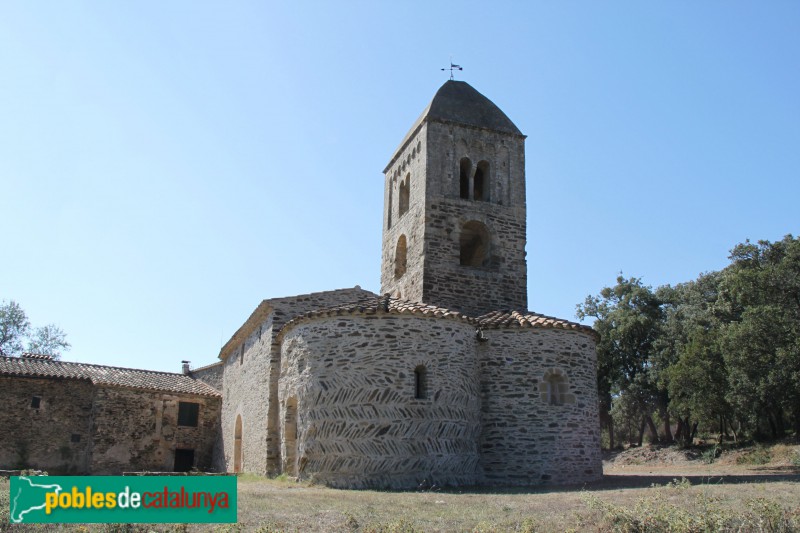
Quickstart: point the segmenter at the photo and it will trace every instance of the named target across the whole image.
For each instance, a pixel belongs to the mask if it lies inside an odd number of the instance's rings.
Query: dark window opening
[[[244,343],[243,343],[240,348],[239,358],[239,362],[240,366],[242,363],[243,365],[245,348]]]
[[[399,217],[406,213],[409,209],[410,185],[411,177],[409,173],[405,180],[401,181],[400,185],[399,194]]]
[[[407,243],[405,235],[401,235],[398,240],[395,255],[395,279],[399,279],[406,273],[407,267]]]
[[[191,402],[179,402],[178,423],[179,426],[185,426],[196,427],[198,426],[199,410],[199,404]]]
[[[194,449],[176,449],[175,451],[173,472],[189,472],[194,466]]]
[[[473,193],[474,200],[479,201],[489,201],[489,164],[485,160],[478,163],[474,178]]]
[[[488,229],[482,223],[475,221],[470,221],[463,225],[460,237],[460,264],[464,266],[479,267],[487,266],[489,257],[489,252],[490,238]]]
[[[425,366],[420,365],[414,370],[415,382],[415,399],[425,399],[427,396],[427,374]]]
[[[465,199],[469,199],[470,180],[471,168],[471,161],[467,158],[462,158],[460,162],[460,198]]]
[[[74,443],[79,443],[81,440],[81,435],[79,434],[72,434],[71,437],[71,442]]]
[[[31,401],[31,408],[38,409],[40,408],[41,400],[41,398],[37,396],[32,396]]]

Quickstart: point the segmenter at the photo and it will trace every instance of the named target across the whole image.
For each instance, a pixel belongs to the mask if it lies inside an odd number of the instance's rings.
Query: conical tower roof
[[[464,81],[449,80],[439,89],[421,118],[423,119],[447,121],[519,135],[523,135],[520,131],[506,115],[490,100]]]
[[[449,80],[442,85],[432,100],[412,126],[394,153],[384,172],[388,170],[409,141],[416,133],[424,122],[431,121],[448,122],[492,130],[515,135],[524,136],[521,132],[502,110],[486,97],[464,81]]]

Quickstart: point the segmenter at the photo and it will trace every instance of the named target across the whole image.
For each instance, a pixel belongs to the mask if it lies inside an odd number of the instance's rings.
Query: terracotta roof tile
[[[219,391],[199,380],[183,374],[124,368],[81,363],[59,361],[38,357],[10,357],[0,356],[0,376],[15,376],[39,378],[57,378],[90,380],[95,385],[117,386],[131,388],[207,396],[221,396]]]
[[[514,311],[495,311],[481,316],[476,319],[478,323],[482,328],[493,329],[508,327],[528,327],[562,329],[580,331],[591,334],[597,337],[597,333],[589,326],[584,325],[566,320],[535,313]]]
[[[287,330],[300,322],[310,319],[316,318],[349,315],[376,314],[380,313],[395,314],[407,314],[443,318],[450,318],[473,322],[474,320],[466,315],[448,309],[391,297],[385,294],[384,296],[372,297],[359,300],[343,305],[311,311],[296,317],[286,323],[279,333],[279,337]]]

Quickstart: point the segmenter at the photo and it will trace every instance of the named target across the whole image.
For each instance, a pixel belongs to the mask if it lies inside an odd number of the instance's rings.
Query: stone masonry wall
[[[223,361],[222,392],[224,397],[221,421],[221,444],[216,452],[214,463],[217,469],[234,472],[235,432],[237,416],[242,418],[242,471],[263,474],[274,474],[280,471],[280,445],[278,425],[278,379],[280,371],[280,346],[273,339],[283,325],[294,317],[310,311],[344,304],[375,295],[357,286],[350,289],[343,289],[268,300],[272,311],[260,324],[251,331],[244,342],[235,348]]]
[[[214,466],[233,473],[236,469],[234,462],[236,419],[241,417],[242,433],[241,437],[242,455],[241,471],[262,474],[267,474],[267,423],[270,388],[270,355],[274,316],[270,314],[255,331],[251,332],[243,343],[237,347],[233,351],[224,361],[223,384],[222,388],[223,406],[221,418],[222,448],[221,452],[223,457],[215,457]]]
[[[191,370],[190,375],[210,385],[220,391],[222,390],[223,384],[223,379],[224,365],[222,361],[199,368]]]
[[[381,293],[414,301],[422,302],[423,291],[424,225],[422,221],[425,217],[427,136],[425,126],[417,132],[385,174],[381,279]],[[405,235],[407,244],[407,266],[405,274],[397,279],[395,270],[397,245],[401,235]],[[399,212],[400,184],[410,176],[410,182],[408,211],[401,216]],[[391,211],[391,225],[388,223]]]
[[[556,329],[516,328],[484,331],[489,340],[479,346],[481,377],[482,427],[480,450],[485,483],[497,485],[527,485],[543,483],[580,483],[602,478],[602,468],[600,452],[595,340],[590,334]],[[554,402],[562,405],[551,405],[552,399],[548,390],[547,378],[555,375],[569,384]]]
[[[94,411],[94,432],[91,470],[94,475],[115,475],[127,471],[173,471],[175,449],[193,449],[195,454],[195,466],[201,469],[209,469],[212,463],[212,452],[220,414],[220,399],[215,397],[186,395],[112,387],[97,386],[95,394]],[[178,405],[179,401],[199,403],[198,427],[178,426]]]
[[[88,472],[92,422],[93,385],[87,380],[39,379],[16,377],[0,377],[0,458],[0,469],[11,469],[19,467],[41,469],[53,474],[84,474]],[[39,408],[32,407],[32,397],[39,398]]]
[[[414,488],[422,484],[453,485],[473,485],[478,480],[479,392],[474,327],[460,320],[415,317],[391,314],[319,318],[293,326],[282,338],[283,355],[279,395],[281,409],[282,445],[285,472],[336,487],[361,488],[373,487]],[[416,399],[415,369],[424,365],[424,399]]]
[[[415,223],[425,224],[424,276],[422,301],[477,316],[495,310],[527,310],[526,219],[524,137],[458,125],[432,122],[427,125],[427,204],[425,212]],[[485,224],[491,235],[488,264],[480,267],[460,265],[460,241],[463,225],[471,220]],[[460,199],[460,162],[463,157],[468,157],[474,166],[480,161],[489,162],[489,201]]]

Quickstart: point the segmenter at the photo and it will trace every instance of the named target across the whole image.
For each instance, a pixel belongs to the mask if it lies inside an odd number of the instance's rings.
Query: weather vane
[[[454,70],[463,71],[463,68],[459,65],[457,65],[452,62],[452,57],[450,60],[450,68],[445,68],[439,69],[443,71],[449,70],[450,72],[450,80],[454,80],[454,76],[453,72]]]

